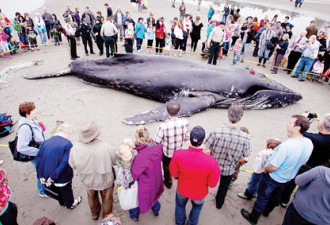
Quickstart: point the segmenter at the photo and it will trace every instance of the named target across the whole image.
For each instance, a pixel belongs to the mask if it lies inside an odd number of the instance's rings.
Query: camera
[[[317,113],[313,112],[305,111],[305,113],[309,113],[308,114],[307,118],[310,120],[316,118],[317,118]]]

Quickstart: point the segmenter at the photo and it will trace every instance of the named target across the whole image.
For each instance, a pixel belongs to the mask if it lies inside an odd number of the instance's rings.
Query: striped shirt
[[[233,54],[239,54],[242,47],[241,45],[237,44],[235,44],[233,48]]]
[[[167,120],[158,127],[155,137],[154,141],[160,144],[163,144],[163,152],[166,157],[172,158],[174,151],[181,149],[182,149],[183,143],[189,138],[190,132],[190,125],[186,119],[180,118],[170,118]]]
[[[220,167],[221,175],[225,176],[229,176],[233,174],[236,167],[238,163],[240,158],[249,156],[251,151],[250,138],[248,134],[240,130],[239,127],[233,127],[228,125],[223,127],[215,129],[209,136],[206,140],[205,146],[211,150],[211,155],[215,157]]]

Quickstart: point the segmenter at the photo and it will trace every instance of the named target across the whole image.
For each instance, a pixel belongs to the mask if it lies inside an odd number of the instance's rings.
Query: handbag
[[[8,143],[10,149],[13,156],[13,159],[16,161],[27,162],[32,160],[36,157],[35,156],[31,156],[24,154],[21,153],[17,151],[17,147],[18,137],[16,133],[16,136],[14,140],[9,142]],[[32,134],[32,138],[28,146],[31,147],[39,148],[40,146],[40,144],[34,141],[34,135],[32,129],[32,128],[29,124],[25,123],[23,124],[21,124],[18,129],[18,131],[20,127],[24,125],[28,125],[30,128]]]
[[[59,192],[57,187],[52,183],[51,184],[47,186],[48,185],[45,185],[44,191],[46,195],[56,200],[60,199],[59,198]]]
[[[119,201],[120,205],[123,210],[127,210],[136,208],[139,206],[138,201],[138,183],[136,180],[134,183],[134,187],[128,188],[126,189],[123,187],[122,186],[118,188],[118,193]]]

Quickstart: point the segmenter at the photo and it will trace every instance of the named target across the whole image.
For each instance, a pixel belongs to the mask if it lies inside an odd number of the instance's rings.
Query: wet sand
[[[18,105],[23,101],[34,101],[40,113],[40,121],[44,122],[47,129],[45,133],[47,138],[51,136],[50,132],[55,126],[55,120],[61,120],[71,123],[75,129],[70,138],[74,144],[78,139],[78,128],[87,120],[97,120],[103,125],[102,139],[110,143],[117,148],[125,137],[133,137],[135,127],[123,124],[121,120],[126,117],[159,106],[161,103],[145,99],[115,90],[89,85],[72,76],[49,79],[31,81],[23,79],[23,74],[36,75],[65,68],[70,62],[68,45],[64,44],[58,47],[52,45],[45,47],[41,47],[41,51],[25,53],[21,51],[10,59],[0,59],[0,71],[8,67],[17,66],[37,60],[43,60],[43,64],[22,69],[9,74],[5,77],[6,83],[0,82],[0,92],[1,112],[6,112],[13,115],[15,119],[19,120]],[[278,75],[271,75],[269,69],[255,66],[257,59],[252,57],[252,45],[246,62],[238,66],[250,66],[303,95],[303,100],[294,105],[278,109],[246,111],[241,124],[250,130],[252,142],[252,154],[248,163],[242,169],[253,169],[254,158],[265,146],[266,139],[276,137],[282,140],[286,140],[286,127],[291,115],[302,113],[307,110],[316,111],[321,114],[329,112],[328,99],[329,85],[313,84],[307,81],[303,83],[291,78],[280,70]],[[12,160],[9,150],[5,148],[0,148],[0,158],[6,160],[2,167],[8,171],[9,184],[13,192],[11,201],[18,205],[19,212],[18,219],[20,224],[24,225],[31,224],[40,217],[47,216],[63,225],[76,224],[98,224],[102,220],[92,221],[90,213],[85,189],[76,176],[73,180],[73,186],[74,194],[83,196],[83,202],[73,211],[59,206],[55,200],[38,198],[36,184],[36,173],[31,163],[19,163]],[[214,199],[217,189],[210,189],[210,193],[207,197],[199,220],[201,225],[218,224],[248,224],[240,215],[241,207],[251,209],[254,201],[248,201],[238,198],[237,193],[244,191],[251,174],[241,172],[233,186],[228,192],[224,206],[220,211],[216,209]],[[156,224],[174,224],[175,194],[176,185],[170,190],[166,189],[160,200],[162,207],[159,217],[155,217],[151,212],[141,216],[139,223],[147,225]],[[223,125],[227,120],[227,111],[220,109],[208,109],[188,118],[192,126],[202,125],[208,133],[215,128]],[[179,15],[178,8],[172,9],[168,1],[150,0],[149,7],[156,17],[165,16],[168,21],[175,16]],[[286,210],[279,207],[267,218],[261,217],[259,224],[281,224]],[[94,13],[100,9],[105,14],[103,2],[96,2],[89,0],[82,4],[79,0],[69,1],[72,9],[78,4],[82,10],[87,4]],[[55,12],[60,19],[66,7],[68,1],[46,1],[50,12]],[[120,216],[124,224],[136,224],[130,220],[127,212],[120,209],[118,201],[114,203],[114,213]],[[108,3],[114,10],[121,5],[122,11],[131,10],[127,0],[123,1],[115,0]],[[206,24],[207,8],[198,13],[195,6],[187,5],[187,12],[202,16],[202,22]],[[199,54],[186,53],[182,58],[199,63],[206,63]],[[78,46],[78,54],[83,58],[101,58],[96,55],[85,57],[82,46]],[[146,125],[153,136],[159,123],[153,123]],[[16,136],[13,134],[0,140],[0,144],[5,144]],[[231,65],[231,59],[225,57],[218,65]],[[311,131],[318,131],[315,122],[311,126]],[[135,12],[131,15],[136,21],[140,14]],[[119,48],[119,52],[123,52],[123,48]],[[189,202],[187,210],[191,207]],[[142,16],[147,17],[145,12]],[[288,1],[286,5],[292,4]]]

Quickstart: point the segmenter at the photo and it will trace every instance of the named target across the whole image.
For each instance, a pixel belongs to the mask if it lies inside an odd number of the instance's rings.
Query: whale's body
[[[265,75],[258,73],[252,75],[249,70],[235,66],[222,67],[218,66],[199,64],[171,57],[151,56],[146,56],[131,54],[117,55],[113,58],[109,59],[89,60],[78,60],[71,63],[68,68],[58,73],[45,74],[37,77],[25,77],[28,79],[38,79],[65,75],[70,74],[75,76],[87,82],[104,86],[127,92],[132,94],[162,102],[166,102],[174,98],[181,103],[181,109],[180,116],[189,116],[208,107],[221,108],[227,108],[233,104],[241,105],[245,109],[262,109],[283,107],[294,103],[302,99],[301,95],[278,83],[267,79]],[[152,121],[165,120],[168,116],[164,105],[159,108],[124,119],[124,122],[130,124],[141,124]]]

